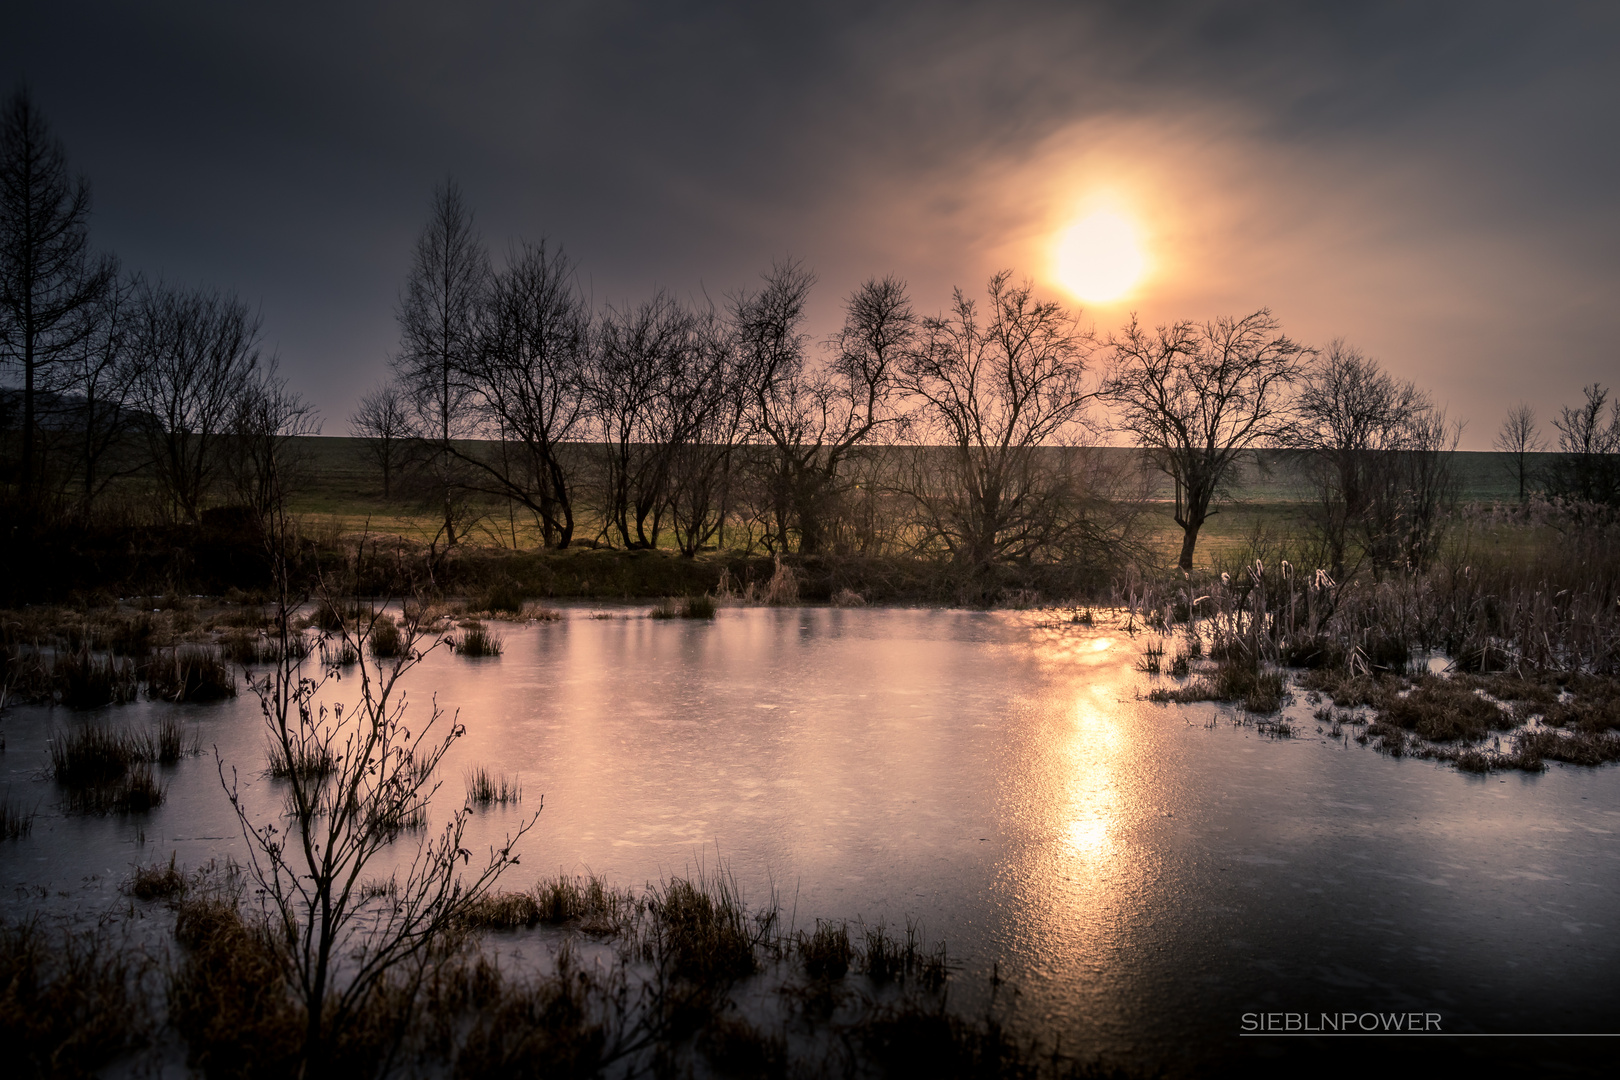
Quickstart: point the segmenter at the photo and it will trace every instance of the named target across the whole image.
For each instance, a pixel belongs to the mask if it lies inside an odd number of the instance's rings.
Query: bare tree
[[[723,541],[737,461],[745,436],[750,396],[730,325],[720,313],[711,308],[693,315],[689,371],[685,374],[686,388],[681,392],[692,414],[690,435],[671,452],[669,502],[672,530],[681,553],[692,558],[712,539]]]
[[[147,460],[130,445],[140,426],[130,407],[138,373],[136,358],[140,287],[138,280],[114,274],[94,301],[81,313],[87,325],[61,367],[60,387],[73,403],[71,422],[64,426],[77,445],[70,453],[80,491],[79,513],[84,520],[92,519],[97,501],[113,481],[137,473]]]
[[[1538,432],[1538,426],[1533,408],[1525,402],[1508,410],[1502,426],[1493,443],[1497,450],[1509,456],[1509,470],[1517,481],[1519,499],[1522,503],[1527,497],[1527,486],[1529,479],[1529,456],[1544,449],[1546,444]]]
[[[1368,483],[1366,506],[1359,518],[1360,544],[1369,559],[1376,580],[1395,572],[1425,570],[1437,556],[1448,517],[1456,503],[1458,487],[1452,464],[1462,425],[1448,422],[1443,410],[1430,406],[1417,410],[1406,422],[1395,446],[1372,456],[1366,475]]]
[[[662,290],[639,306],[608,309],[600,321],[588,380],[590,396],[602,443],[603,532],[614,529],[627,549],[655,548],[668,506],[672,465],[677,450],[699,432],[703,418],[693,393],[697,362],[693,315]]]
[[[391,498],[394,478],[404,463],[405,446],[412,430],[406,401],[396,383],[383,383],[361,397],[359,404],[349,418],[350,429],[354,436],[361,439],[367,453],[378,467],[383,483],[384,500]]]
[[[1620,399],[1609,401],[1607,389],[1596,382],[1582,389],[1585,401],[1577,407],[1564,407],[1553,423],[1559,434],[1558,440],[1560,455],[1549,470],[1548,489],[1551,493],[1582,502],[1620,504]]]
[[[25,503],[32,498],[37,466],[37,395],[44,369],[67,358],[90,324],[80,315],[104,290],[116,271],[111,261],[91,259],[88,250],[89,187],[86,179],[70,177],[63,147],[51,134],[26,85],[15,92],[0,110],[0,361],[21,367],[23,379],[23,412],[19,489]]]
[[[319,434],[320,423],[313,405],[303,400],[277,373],[275,360],[269,361],[261,375],[244,388],[234,410],[229,438],[223,444],[226,450],[226,470],[239,502],[254,511],[262,525],[276,509],[276,502],[293,493],[304,480],[303,472],[308,463],[297,438]]]
[[[990,279],[985,313],[958,288],[951,313],[924,320],[920,337],[903,361],[902,388],[920,402],[922,440],[944,442],[944,468],[928,470],[929,447],[916,460],[925,467],[908,487],[923,513],[927,533],[948,550],[955,564],[978,575],[1000,560],[1027,560],[1052,551],[1085,526],[1085,493],[1076,456],[1064,449],[1079,441],[1085,409],[1094,394],[1085,387],[1086,366],[1095,341],[1059,303],[1035,300],[1031,283],[1011,285],[1009,270]]]
[[[454,179],[435,188],[429,220],[417,242],[411,269],[397,309],[402,348],[392,363],[417,416],[420,434],[433,445],[432,466],[443,515],[442,533],[448,546],[457,541],[456,456],[452,439],[465,434],[467,386],[466,373],[478,353],[478,320],[490,274],[488,257]]]
[[[851,452],[885,428],[897,427],[903,418],[894,407],[899,358],[918,330],[903,282],[892,277],[867,281],[847,300],[845,326],[830,343],[830,363],[811,366],[801,323],[814,275],[796,261],[774,264],[759,292],[738,294],[733,300],[733,316],[746,385],[753,391],[751,424],[768,449],[761,462],[772,511],[776,546],[787,549],[790,531],[797,533],[800,552],[812,553],[822,549],[840,490],[840,469]]]
[[[320,670],[307,672],[294,621],[300,598],[292,595],[287,570],[284,500],[274,497],[269,540],[278,597],[274,618],[280,646],[272,671],[252,681],[268,736],[272,771],[283,775],[284,812],[268,823],[257,820],[238,788],[237,770],[217,757],[219,776],[247,841],[250,872],[265,901],[285,975],[304,1005],[306,1022],[300,1075],[315,1076],[329,1071],[331,1043],[393,975],[403,972],[420,979],[435,946],[508,867],[518,864],[515,845],[534,824],[539,812],[523,820],[481,867],[464,876],[459,868],[472,857],[463,844],[471,809],[457,809],[435,833],[428,830],[427,816],[442,758],[465,729],[453,719],[447,728],[436,705],[425,721],[410,724],[400,678],[443,641],[407,615],[398,626],[400,646],[392,660],[375,659],[369,646],[379,624],[393,617],[323,584],[319,597],[342,617],[334,649],[322,648]],[[373,864],[412,829],[423,836],[385,896],[368,899],[362,887]],[[322,700],[335,691],[340,669],[325,660],[346,655],[354,658],[342,677],[348,701]],[[405,997],[413,999],[416,987],[408,980]]]
[[[1243,452],[1276,440],[1289,430],[1291,416],[1290,386],[1300,377],[1307,350],[1281,333],[1279,322],[1264,308],[1241,319],[1224,318],[1198,326],[1186,321],[1146,331],[1134,317],[1120,335],[1109,337],[1113,365],[1104,392],[1118,410],[1120,428],[1131,434],[1155,467],[1174,483],[1174,518],[1184,533],[1179,567],[1191,571],[1198,534]]]
[[[480,316],[478,348],[467,371],[468,405],[481,433],[495,444],[492,450],[456,451],[476,487],[526,507],[539,522],[546,547],[567,548],[575,529],[576,469],[564,445],[581,436],[585,407],[582,371],[587,346],[588,314],[576,286],[573,266],[561,250],[551,250],[543,243],[516,248],[506,268],[491,280]]]
[[[1294,436],[1295,444],[1309,452],[1318,496],[1310,516],[1322,548],[1322,558],[1337,581],[1346,579],[1348,538],[1361,527],[1375,497],[1385,497],[1378,487],[1389,480],[1390,453],[1419,452],[1433,405],[1412,383],[1397,381],[1358,350],[1337,338],[1309,369],[1298,396],[1299,424]]]
[[[138,315],[134,401],[143,412],[152,470],[172,517],[197,525],[221,465],[221,441],[227,436],[240,401],[255,388],[259,370],[259,318],[232,294],[202,290],[187,292],[159,285],[141,287]]]

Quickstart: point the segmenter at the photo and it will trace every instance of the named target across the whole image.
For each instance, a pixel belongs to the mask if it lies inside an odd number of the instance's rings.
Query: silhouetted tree
[[[689,366],[681,393],[692,414],[689,434],[671,453],[669,488],[670,517],[676,543],[684,555],[692,557],[713,538],[722,543],[738,455],[747,432],[746,422],[750,398],[731,327],[723,315],[712,308],[692,315]]]
[[[1518,495],[1521,502],[1526,499],[1529,476],[1529,455],[1543,450],[1546,444],[1539,434],[1534,410],[1526,402],[1509,409],[1502,426],[1493,443],[1497,450],[1509,456],[1509,470],[1517,481]]]
[[[394,478],[404,461],[405,444],[412,432],[407,404],[397,385],[393,383],[384,383],[362,396],[359,404],[349,418],[350,429],[354,436],[361,439],[367,453],[379,468],[383,483],[384,500],[391,498]]]
[[[1608,390],[1596,382],[1583,388],[1584,402],[1575,408],[1565,406],[1553,423],[1559,434],[1558,440],[1560,455],[1548,471],[1548,493],[1582,502],[1620,504],[1620,399],[1609,401]]]
[[[66,427],[77,442],[78,481],[81,485],[80,517],[90,519],[98,499],[112,481],[135,473],[146,466],[146,459],[130,446],[141,421],[129,408],[139,372],[136,359],[140,282],[115,274],[85,312],[88,327],[67,359],[65,385],[77,399],[74,421]]]
[[[766,448],[759,462],[770,504],[776,546],[786,549],[790,532],[797,532],[800,552],[820,551],[841,489],[840,470],[850,453],[880,430],[898,425],[902,418],[894,406],[898,360],[907,342],[916,334],[916,323],[902,282],[893,278],[869,280],[847,300],[845,327],[831,343],[831,362],[812,366],[808,360],[808,338],[802,331],[805,305],[815,278],[801,263],[790,261],[773,265],[761,290],[735,296],[732,307],[744,383],[752,392],[750,423]]]
[[[414,249],[412,266],[397,308],[402,348],[392,362],[417,416],[420,435],[433,445],[431,465],[443,514],[442,536],[451,547],[457,542],[456,457],[451,440],[466,433],[466,374],[478,351],[478,321],[490,274],[488,257],[454,179],[435,188],[429,220]]]
[[[480,312],[478,344],[466,367],[467,407],[480,432],[495,445],[475,451],[456,451],[477,487],[520,504],[536,515],[547,547],[567,548],[575,528],[575,466],[564,445],[581,435],[586,402],[581,373],[587,345],[588,313],[575,284],[573,267],[564,253],[542,244],[516,248],[508,266],[489,282]]]
[[[85,311],[104,290],[115,271],[110,261],[90,258],[86,225],[91,207],[88,181],[70,176],[63,147],[51,134],[27,87],[21,87],[0,108],[0,359],[22,368],[23,408],[19,489],[25,503],[32,498],[36,475],[37,396],[44,369],[65,359],[87,331]]]
[[[698,360],[693,315],[661,290],[641,305],[607,309],[599,322],[586,384],[602,444],[602,505],[604,532],[614,530],[626,548],[655,548],[668,506],[672,465],[677,449],[699,434],[703,419],[701,396],[694,394]]]
[[[1279,322],[1264,308],[1241,319],[1223,318],[1198,326],[1186,321],[1146,331],[1134,317],[1120,335],[1109,338],[1113,366],[1103,392],[1118,410],[1120,428],[1131,434],[1156,468],[1171,478],[1174,485],[1174,518],[1185,534],[1178,564],[1185,572],[1191,570],[1198,534],[1243,452],[1281,438],[1289,429],[1292,417],[1290,387],[1300,377],[1307,350],[1281,333]]]
[[[134,401],[142,411],[152,473],[172,517],[196,524],[222,464],[222,442],[229,434],[240,403],[258,387],[260,319],[232,294],[209,290],[183,291],[161,286],[143,286],[139,300]]]
[[[1392,453],[1419,452],[1433,405],[1412,383],[1398,381],[1379,368],[1378,364],[1341,340],[1335,340],[1308,370],[1298,396],[1299,424],[1293,441],[1309,452],[1318,498],[1309,516],[1322,548],[1322,558],[1336,580],[1346,579],[1348,539],[1362,527],[1373,499],[1386,496],[1377,488],[1388,481]]]
[[[287,386],[272,359],[260,376],[251,380],[243,388],[232,415],[230,437],[224,441],[226,471],[239,503],[254,510],[263,525],[277,510],[276,502],[294,493],[306,479],[307,455],[298,438],[319,434],[320,424],[315,408]]]
[[[1058,549],[1087,525],[1081,463],[1070,447],[1081,438],[1084,412],[1093,395],[1085,385],[1086,365],[1096,343],[1061,304],[1034,299],[1032,284],[1012,285],[1010,270],[991,278],[984,312],[958,288],[950,313],[923,321],[922,333],[903,361],[901,386],[921,403],[921,439],[945,443],[945,465],[937,471],[926,466],[937,455],[924,448],[909,493],[922,511],[926,533],[949,552],[956,564],[974,575],[1005,559],[1027,560]]]

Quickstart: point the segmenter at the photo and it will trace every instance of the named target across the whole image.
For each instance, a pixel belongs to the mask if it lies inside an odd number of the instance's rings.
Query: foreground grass
[[[1077,1077],[1098,1073],[1072,1056],[1012,1035],[994,1015],[970,1019],[949,1008],[948,988],[954,973],[943,945],[929,945],[917,927],[818,922],[811,931],[785,926],[778,907],[748,908],[725,873],[672,878],[635,894],[594,878],[552,878],[524,892],[492,894],[470,912],[463,928],[377,990],[319,1063],[298,1060],[304,1023],[298,998],[283,978],[279,937],[244,898],[240,872],[183,873],[172,860],[138,870],[124,888],[148,913],[173,910],[173,959],[160,963],[105,931],[74,937],[30,921],[0,928],[0,1030],[21,1076],[88,1076],[114,1065],[135,1071],[156,1066],[166,1047],[181,1046],[188,1065],[208,1077],[430,1074],[471,1078],[603,1075]],[[536,935],[547,960],[525,974],[504,969],[495,959],[517,934]],[[379,905],[398,901],[384,882],[366,890]]]

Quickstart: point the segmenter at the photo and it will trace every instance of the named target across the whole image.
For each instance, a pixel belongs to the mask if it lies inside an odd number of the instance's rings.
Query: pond
[[[995,1006],[1014,1026],[1109,1060],[1153,1068],[1294,1052],[1288,1042],[1244,1036],[1245,1013],[1425,1013],[1468,1054],[1497,1053],[1489,1036],[1609,1031],[1620,1000],[1620,771],[1554,766],[1547,773],[1469,775],[1430,761],[1392,759],[1320,730],[1296,692],[1294,738],[1273,738],[1220,707],[1148,704],[1137,664],[1144,640],[1111,625],[1082,626],[1045,613],[911,609],[723,608],[713,621],[650,620],[641,609],[578,608],[554,622],[503,627],[505,655],[473,661],[439,648],[407,677],[413,714],[424,721],[434,700],[467,727],[442,768],[441,813],[462,804],[464,771],[478,764],[521,780],[523,803],[475,816],[470,847],[481,851],[543,805],[506,887],[525,887],[541,874],[594,872],[624,887],[723,863],[753,904],[777,899],[799,928],[827,919],[919,925],[956,963],[951,1001],[967,1012]],[[6,912],[109,904],[129,866],[177,855],[188,866],[245,850],[222,788],[213,748],[261,814],[276,806],[256,699],[249,693],[217,706],[140,703],[107,714],[125,724],[177,709],[208,752],[166,769],[167,803],[142,817],[64,816],[44,769],[50,728],[85,716],[20,707],[5,715],[2,786],[40,810],[30,837],[0,844]]]

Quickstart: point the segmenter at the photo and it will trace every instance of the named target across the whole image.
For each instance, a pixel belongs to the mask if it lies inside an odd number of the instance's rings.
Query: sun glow
[[[1059,282],[1079,299],[1094,303],[1107,303],[1126,298],[1145,275],[1148,265],[1138,228],[1131,219],[1115,210],[1102,209],[1092,212],[1069,225],[1057,237],[1054,255],[1055,274]]]

